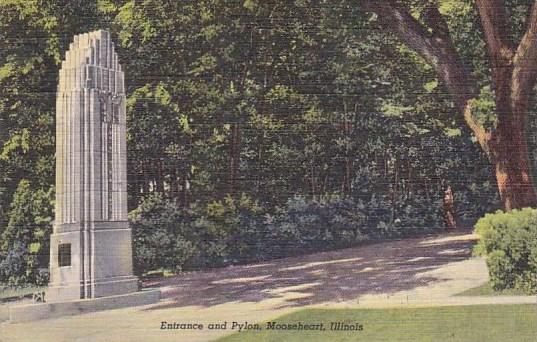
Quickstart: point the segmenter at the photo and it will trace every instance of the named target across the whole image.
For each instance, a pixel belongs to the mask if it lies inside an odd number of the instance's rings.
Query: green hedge
[[[487,256],[487,263],[492,285],[495,290],[501,290],[510,288],[519,289],[529,294],[537,294],[537,209],[525,208],[520,210],[514,210],[507,212],[498,211],[493,214],[487,214],[476,223],[474,231],[482,237],[475,250],[477,254]]]
[[[135,268],[140,274],[162,268],[178,271],[247,263],[351,246],[367,241],[420,234],[434,227],[441,227],[441,217],[434,211],[428,214],[421,210],[421,215],[410,209],[416,203],[401,205],[402,210],[394,215],[387,200],[373,198],[367,202],[335,196],[316,201],[308,200],[302,197],[292,197],[285,205],[270,212],[245,195],[237,199],[227,198],[204,205],[195,205],[189,208],[181,208],[156,194],[146,198],[139,207],[130,213],[129,218],[134,234],[134,256]],[[420,221],[414,217],[420,216]]]

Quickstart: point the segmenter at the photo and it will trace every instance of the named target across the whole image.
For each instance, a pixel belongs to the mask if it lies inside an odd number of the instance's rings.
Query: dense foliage
[[[364,242],[396,237],[410,236],[441,225],[441,217],[425,210],[418,216],[411,210],[402,210],[394,220],[388,204],[374,197],[368,201],[334,196],[313,201],[300,197],[293,197],[270,214],[245,194],[236,199],[230,197],[201,206],[182,208],[162,198],[159,193],[145,198],[139,207],[130,213],[130,221],[134,231],[134,251],[135,269],[140,273],[162,268],[174,271],[204,267],[211,267],[265,260],[317,251],[353,246]],[[424,203],[422,208],[430,207]]]
[[[36,282],[38,269],[47,265],[47,259],[37,257],[46,247],[51,224],[54,175],[54,119],[55,89],[60,65],[73,35],[104,27],[111,31],[127,77],[129,210],[135,230],[136,262],[141,271],[164,266],[179,268],[224,264],[303,252],[317,248],[346,246],[379,236],[402,235],[442,227],[442,195],[447,183],[454,189],[456,211],[463,225],[498,207],[497,191],[488,161],[454,111],[452,102],[428,64],[380,27],[377,17],[346,1],[334,3],[310,0],[288,2],[220,0],[181,1],[127,0],[72,1],[0,0],[0,261],[0,281]],[[474,76],[483,84],[482,97],[477,101],[484,121],[493,107],[481,34],[474,8],[463,1],[446,1],[441,10],[448,20],[459,51],[473,64]]]
[[[39,269],[48,264],[49,248],[49,236],[51,232],[52,214],[51,204],[53,197],[52,188],[45,190],[33,187],[29,181],[23,179],[19,184],[11,204],[9,220],[5,229],[2,234],[2,239],[0,245],[0,279],[11,285],[30,283],[41,285],[45,284],[48,280],[47,270]]]
[[[487,255],[487,263],[493,288],[497,290],[512,288],[519,289],[531,294],[537,294],[537,209],[526,208],[507,212],[498,211],[493,214],[487,214],[475,224],[475,231],[482,237],[476,248],[477,254]]]

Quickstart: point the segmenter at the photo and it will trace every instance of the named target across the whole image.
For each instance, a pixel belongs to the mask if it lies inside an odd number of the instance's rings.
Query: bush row
[[[365,241],[398,236],[414,235],[442,225],[440,210],[431,211],[431,202],[401,204],[395,213],[392,204],[373,197],[367,202],[334,196],[316,201],[309,201],[302,197],[295,197],[287,201],[286,205],[269,213],[245,195],[235,200],[229,197],[205,206],[196,206],[187,209],[177,207],[157,194],[146,198],[137,209],[130,213],[130,222],[134,232],[134,251],[135,269],[140,273],[161,268],[176,270],[206,268],[264,260],[317,251],[352,246]]]

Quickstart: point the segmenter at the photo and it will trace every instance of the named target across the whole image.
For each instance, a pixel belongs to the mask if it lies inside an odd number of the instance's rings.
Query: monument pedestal
[[[133,275],[132,266],[131,233],[127,221],[110,221],[100,222],[96,221],[85,224],[62,224],[55,227],[55,232],[51,236],[51,246],[53,246],[50,261],[51,282],[46,295],[47,301],[52,302],[119,295],[138,291],[138,279]],[[79,256],[73,259],[72,255]]]
[[[91,298],[96,298],[121,295],[135,292],[139,290],[138,278],[131,276],[127,276],[125,277],[117,277],[109,279],[105,279],[95,282],[89,284],[93,289],[95,296]],[[45,297],[47,302],[59,302],[69,300],[81,299],[80,295],[82,286],[75,284],[67,284],[65,285],[54,285],[47,288]]]

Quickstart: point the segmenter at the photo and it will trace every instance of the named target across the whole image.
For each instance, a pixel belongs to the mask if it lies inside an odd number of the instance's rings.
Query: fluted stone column
[[[137,291],[137,278],[133,276],[131,231],[127,219],[126,132],[124,75],[108,31],[101,30],[75,36],[60,70],[56,107],[56,196],[54,229],[51,237],[50,282],[46,300],[51,301],[101,297]]]

